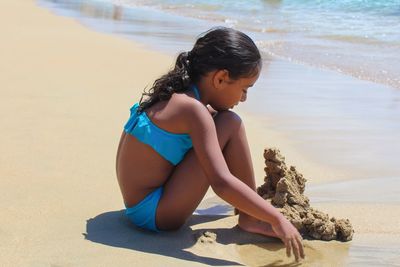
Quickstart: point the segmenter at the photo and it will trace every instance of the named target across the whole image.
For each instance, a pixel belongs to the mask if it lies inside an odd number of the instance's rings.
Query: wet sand
[[[291,148],[285,149],[279,145],[265,145],[278,147],[290,158],[293,150],[301,153],[304,161],[308,160],[320,167],[330,169],[324,174],[313,174],[311,183],[344,180],[400,177],[400,169],[398,165],[398,155],[400,151],[400,125],[397,120],[400,116],[400,90],[393,88],[361,80],[335,72],[292,63],[278,59],[271,62],[264,67],[263,78],[259,82],[254,90],[249,90],[249,97],[247,103],[239,108],[252,114],[256,114],[257,118],[265,122],[262,126],[267,131],[279,133],[284,143],[291,142]],[[307,168],[302,162],[292,162],[296,165]]]
[[[237,218],[212,209],[217,206],[229,213],[231,208],[212,194],[203,202],[201,215],[194,215],[180,231],[160,235],[138,230],[122,216],[123,204],[115,177],[114,164],[118,139],[132,103],[138,99],[142,89],[171,66],[173,60],[170,56],[143,48],[140,44],[89,30],[72,19],[55,16],[45,9],[37,7],[34,1],[7,1],[0,2],[0,13],[5,23],[0,24],[3,40],[0,44],[2,53],[0,86],[0,121],[2,125],[0,144],[3,152],[0,158],[0,199],[2,214],[0,218],[0,254],[3,266],[128,266],[139,262],[143,265],[186,266],[222,265],[281,266],[286,264],[283,244],[276,240],[243,232],[235,227]],[[308,265],[321,266],[338,264],[360,266],[398,265],[399,231],[397,224],[399,220],[398,205],[390,202],[378,206],[374,203],[322,202],[316,203],[321,210],[352,218],[356,232],[352,243],[305,241]],[[239,110],[248,125],[247,132],[251,145],[258,185],[263,178],[262,152],[265,142],[276,144],[288,157],[289,163],[302,170],[304,160],[301,154],[277,132],[264,130],[270,128],[257,118]],[[195,236],[206,230],[216,234],[215,243],[199,243]],[[304,163],[309,171],[303,174],[323,173],[326,168]]]

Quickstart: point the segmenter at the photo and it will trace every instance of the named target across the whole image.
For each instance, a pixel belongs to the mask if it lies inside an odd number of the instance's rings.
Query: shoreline
[[[259,264],[250,260],[261,260],[262,264],[281,260],[284,253],[283,245],[263,237],[245,233],[235,228],[236,216],[195,216],[179,231],[158,235],[138,230],[130,225],[122,216],[123,204],[115,177],[114,160],[120,133],[132,102],[138,99],[142,88],[168,69],[172,62],[171,57],[128,40],[89,30],[72,19],[54,15],[48,10],[38,7],[34,1],[8,1],[0,3],[3,18],[11,23],[0,25],[6,37],[2,43],[3,61],[0,65],[4,75],[0,78],[2,137],[0,145],[6,153],[1,158],[0,165],[2,193],[0,197],[3,213],[0,225],[0,235],[3,239],[2,254],[5,266],[41,266],[45,265],[74,266],[131,266],[132,262],[140,261],[144,265],[186,266]],[[321,265],[335,263],[334,250],[338,243],[309,241],[309,262]],[[344,247],[344,261],[355,260],[371,254],[378,259],[382,252],[392,260],[396,254],[391,250],[364,251],[358,240],[362,240],[368,231],[357,233],[354,241],[346,244],[350,249]],[[258,161],[258,151],[264,147],[257,141],[265,137],[265,132],[257,130],[258,120],[243,112],[244,120],[251,121],[247,129],[256,170],[261,177],[263,163]],[[391,239],[400,235],[397,229],[391,234],[383,234],[387,230],[377,228],[377,233],[365,242],[367,246],[374,248],[380,245],[373,237],[382,236],[382,243],[388,247],[399,244]],[[216,242],[206,245],[197,243],[194,237],[206,228],[218,234]],[[368,216],[356,208],[339,211],[368,220]],[[382,213],[395,223],[398,219],[383,206]],[[299,165],[295,157],[302,157],[293,152],[294,157],[288,157],[288,164]],[[244,251],[237,246],[263,244]],[[372,228],[386,219],[379,217],[373,221]],[[363,262],[374,267],[375,260]],[[267,251],[272,258],[262,257]],[[278,134],[268,140],[278,140]],[[283,155],[292,153],[282,150]],[[366,210],[372,207],[366,204]]]
[[[397,63],[396,47],[398,46],[393,30],[389,25],[396,25],[396,14],[387,17],[387,13],[383,12],[388,27],[382,27],[373,22],[368,26],[355,32],[343,34],[341,30],[335,30],[328,25],[322,25],[322,31],[329,30],[323,34],[306,30],[301,27],[297,28],[300,24],[307,28],[315,26],[321,22],[319,16],[312,18],[306,15],[303,19],[295,18],[287,13],[288,5],[282,2],[270,3],[260,6],[255,3],[246,4],[240,11],[235,5],[229,6],[225,4],[211,3],[205,6],[198,3],[188,6],[173,2],[153,1],[144,1],[140,3],[133,1],[115,1],[109,0],[101,2],[90,0],[60,1],[56,4],[48,0],[39,0],[47,6],[62,6],[70,10],[76,7],[83,13],[89,17],[125,21],[129,24],[139,24],[146,21],[146,30],[134,38],[139,39],[154,48],[153,42],[161,42],[162,51],[176,52],[176,43],[166,41],[165,35],[160,38],[160,25],[169,36],[172,32],[168,25],[173,25],[172,31],[185,38],[191,35],[190,31],[179,29],[179,24],[189,25],[196,28],[195,33],[200,32],[210,24],[218,24],[237,28],[249,33],[263,51],[269,55],[292,62],[327,70],[339,72],[355,78],[380,84],[400,89],[400,82],[396,75],[400,67]],[[315,5],[302,6],[295,4],[292,12],[300,14],[307,12],[307,8],[315,8]],[[248,19],[240,14],[244,12],[252,12],[256,16]],[[336,5],[328,5],[326,11],[332,16],[335,11],[331,9]],[[325,16],[323,20],[328,19],[329,23],[338,26],[342,21],[333,22]],[[368,13],[372,7],[361,5],[361,9]],[[106,26],[93,25],[94,29],[102,31]],[[141,27],[132,27],[133,31],[127,31],[130,36]],[[288,21],[276,21],[279,16],[287,17]],[[372,16],[363,20],[374,21]],[[156,39],[144,41],[149,36]],[[342,9],[340,2],[336,8]],[[339,12],[337,17],[345,15]],[[129,28],[122,27],[122,32]],[[344,16],[345,24],[349,23]],[[372,60],[372,53],[376,59]],[[370,31],[375,28],[372,35]],[[392,20],[391,24],[386,20]],[[153,18],[148,21],[147,17]]]

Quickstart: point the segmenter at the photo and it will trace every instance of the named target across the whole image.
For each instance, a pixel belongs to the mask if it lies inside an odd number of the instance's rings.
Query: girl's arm
[[[221,150],[216,148],[220,147],[218,141],[215,125],[210,113],[206,111],[202,105],[195,105],[195,108],[191,108],[191,112],[185,112],[189,126],[189,131],[195,152],[211,186],[215,193],[223,199],[234,206],[252,216],[264,221],[271,223],[276,223],[282,216],[273,206],[269,204],[247,185],[231,174],[225,160]]]
[[[301,241],[301,237],[296,228],[275,208],[244,183],[231,174],[225,160],[221,150],[219,145],[214,121],[209,112],[202,104],[196,101],[195,105],[192,103],[185,108],[185,120],[188,126],[194,149],[197,157],[203,169],[212,188],[216,194],[229,203],[248,214],[265,222],[270,223],[277,234],[285,244],[287,248],[287,252],[289,255],[292,248],[297,258],[299,251],[302,257],[304,255]]]

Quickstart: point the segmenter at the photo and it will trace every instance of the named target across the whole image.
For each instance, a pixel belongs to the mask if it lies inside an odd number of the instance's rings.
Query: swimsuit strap
[[[200,101],[200,95],[199,90],[196,85],[194,85],[193,83],[192,88],[195,94],[196,99]]]

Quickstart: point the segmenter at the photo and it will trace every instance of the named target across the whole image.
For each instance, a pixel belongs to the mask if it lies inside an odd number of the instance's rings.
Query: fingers
[[[301,259],[302,258],[304,259],[305,258],[304,247],[302,242],[302,238],[301,237],[297,237],[296,240],[297,241],[299,245]]]
[[[287,238],[285,243],[286,247],[286,251],[287,257],[291,257],[292,250],[296,261],[299,262],[300,258],[304,259],[305,258],[304,249],[301,239],[301,237],[297,237],[297,236],[294,238],[288,239]]]
[[[287,239],[285,243],[286,247],[286,251],[287,257],[290,257],[291,255],[291,240],[289,239]]]
[[[296,262],[300,261],[299,260],[299,247],[296,239],[293,240],[293,238],[290,243],[291,243],[293,248],[293,252],[295,257]]]

